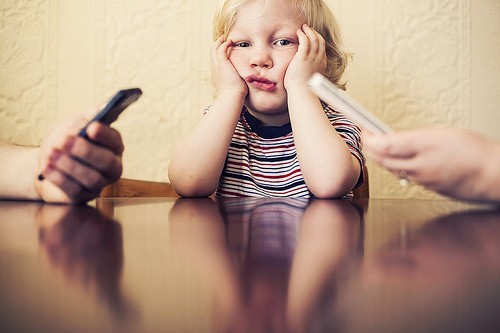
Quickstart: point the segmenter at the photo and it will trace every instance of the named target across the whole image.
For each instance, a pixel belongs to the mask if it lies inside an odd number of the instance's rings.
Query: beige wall
[[[208,54],[211,43],[211,22],[218,0],[170,0],[166,1],[102,0],[0,0],[0,137],[24,144],[38,144],[42,136],[56,120],[84,108],[102,103],[116,90],[123,87],[138,86],[144,90],[144,97],[120,118],[116,125],[121,132],[126,145],[124,177],[167,181],[166,171],[172,147],[196,122],[205,106],[210,104],[213,91],[210,82]],[[346,45],[356,55],[347,75],[349,79],[348,91],[363,104],[398,130],[428,125],[460,127],[474,129],[500,141],[500,115],[497,111],[500,96],[497,92],[500,82],[500,39],[496,36],[500,30],[500,0],[328,0],[341,23]],[[393,176],[369,163],[371,197],[436,197],[417,186],[402,190]]]

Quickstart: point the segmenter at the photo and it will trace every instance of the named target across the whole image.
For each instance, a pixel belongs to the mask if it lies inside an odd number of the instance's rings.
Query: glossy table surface
[[[355,202],[335,200],[243,199],[215,202],[210,199],[134,198],[130,199],[99,199],[88,206],[74,207],[22,202],[0,202],[0,332],[359,332],[500,332],[500,212],[494,208],[444,200],[367,200]]]

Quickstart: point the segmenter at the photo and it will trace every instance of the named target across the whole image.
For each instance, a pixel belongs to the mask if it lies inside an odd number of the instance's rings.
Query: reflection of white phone
[[[346,93],[337,87],[335,84],[319,73],[315,73],[308,82],[312,90],[319,98],[333,107],[338,111],[343,113],[359,125],[371,131],[376,134],[381,134],[393,132],[391,128],[376,117],[353,99]]]

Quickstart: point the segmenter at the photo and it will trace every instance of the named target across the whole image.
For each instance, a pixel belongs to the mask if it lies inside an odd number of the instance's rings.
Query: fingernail
[[[60,150],[54,150],[50,156],[49,159],[52,164],[54,163],[61,157],[62,153]],[[65,148],[66,150],[66,147]]]
[[[53,167],[51,163],[44,168],[43,172],[39,174],[37,178],[38,178],[39,181],[42,181],[46,179],[46,175],[50,175],[50,174],[54,169],[54,165]]]
[[[72,147],[73,147],[75,142],[75,138],[71,138],[67,140],[64,145],[63,150],[66,151],[71,151]]]

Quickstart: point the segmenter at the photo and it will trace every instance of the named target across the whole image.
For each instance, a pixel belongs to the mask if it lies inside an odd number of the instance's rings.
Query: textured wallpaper
[[[208,56],[211,45],[212,15],[219,1],[185,0],[108,0],[104,1],[48,0],[1,0],[0,5],[0,137],[24,144],[37,144],[51,125],[59,119],[86,107],[100,105],[117,89],[135,86],[141,87],[145,95],[114,124],[122,134],[126,147],[124,158],[124,177],[149,180],[168,181],[166,172],[172,148],[196,123],[205,107],[211,103],[213,92],[211,85]],[[485,0],[475,4],[468,0],[328,0],[340,22],[346,45],[355,55],[347,73],[349,93],[396,129],[407,129],[430,125],[484,129],[489,134],[496,135],[500,117],[494,109],[499,98],[490,87],[500,83],[496,64],[500,51],[495,32],[499,29],[500,1]],[[404,189],[400,187],[396,178],[369,162],[371,196],[383,198],[417,197],[433,199],[437,196],[414,185]]]
[[[177,141],[188,132],[202,114],[201,110],[211,101],[211,88],[205,60],[208,51],[201,44],[202,39],[211,38],[201,26],[210,27],[211,18],[202,16],[203,9],[198,2],[181,0],[165,1],[124,1],[116,0],[96,3],[97,21],[104,23],[96,26],[96,88],[103,92],[109,92],[125,84],[142,87],[144,94],[136,109],[129,112],[120,119],[119,129],[122,129],[126,146],[126,165],[125,176],[132,178],[149,178],[166,182],[170,152]]]
[[[410,129],[425,126],[448,126],[469,128],[470,72],[469,74],[470,48],[469,28],[470,24],[469,0],[427,0],[421,1],[383,0],[378,2],[374,12],[374,60],[373,67],[375,72],[374,89],[374,111],[390,124],[394,124],[394,129]],[[397,180],[386,172],[372,167],[372,194],[377,197],[425,197],[430,195],[417,186],[402,189]]]
[[[35,0],[6,1],[2,0],[0,5],[0,137],[24,144],[34,144],[38,143],[44,130],[53,123],[55,119],[54,114],[48,110],[55,110],[57,89],[56,75],[57,69],[56,40],[56,12],[53,1]]]

